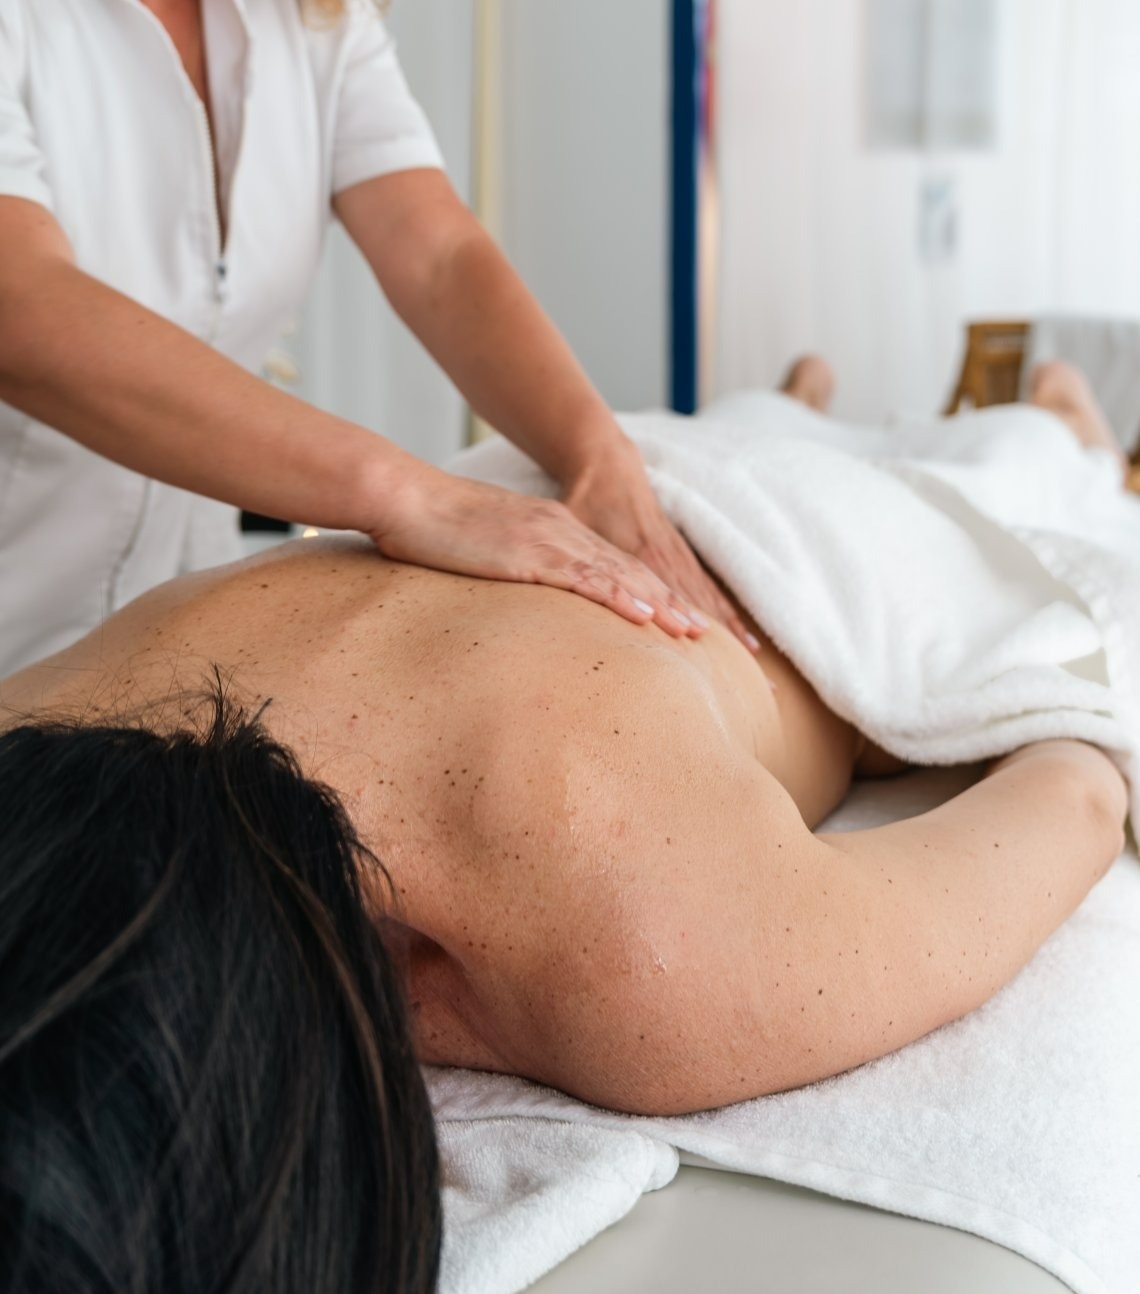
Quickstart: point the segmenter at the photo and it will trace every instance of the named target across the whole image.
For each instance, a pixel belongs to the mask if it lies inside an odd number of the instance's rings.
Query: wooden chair
[[[1029,321],[987,321],[967,325],[967,347],[959,381],[945,411],[948,416],[957,413],[964,407],[982,408],[997,404],[1012,403],[1018,399],[1030,328]]]
[[[959,380],[945,410],[946,415],[955,414],[965,407],[984,408],[992,405],[1017,402],[1019,396],[1031,325],[1028,321],[985,321],[967,325],[967,346]],[[1140,447],[1133,455],[1128,487],[1133,492],[1140,493]]]

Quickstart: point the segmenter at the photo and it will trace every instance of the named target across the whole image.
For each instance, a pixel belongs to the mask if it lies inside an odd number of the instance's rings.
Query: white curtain
[[[368,268],[338,225],[331,232],[324,262],[296,337],[286,343],[297,359],[301,377],[299,393],[317,405],[376,430],[428,461],[441,463],[462,445],[466,429],[466,408],[459,395],[386,304]],[[471,197],[474,0],[405,0],[392,7],[388,23],[398,41],[402,65],[438,136],[452,181],[465,199]]]
[[[794,354],[817,349],[832,357],[840,376],[837,412],[852,418],[876,419],[893,409],[934,410],[943,403],[960,361],[962,324],[967,319],[1062,311],[1140,316],[1140,3],[1135,0],[992,0],[996,13],[997,121],[994,147],[970,152],[873,150],[867,139],[866,7],[857,0],[719,0],[719,108],[717,162],[721,206],[719,305],[714,370],[705,395],[775,382]],[[936,260],[921,255],[919,216],[923,187],[950,201],[950,251]]]

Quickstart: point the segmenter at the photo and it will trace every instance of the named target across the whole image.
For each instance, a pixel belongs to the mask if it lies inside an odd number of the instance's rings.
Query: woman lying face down
[[[4,1111],[0,1255],[10,1291],[430,1289],[440,1230],[435,1145],[416,1060],[521,1074],[614,1109],[662,1114],[707,1108],[817,1080],[891,1051],[979,1005],[1013,975],[1110,865],[1121,847],[1125,786],[1107,757],[1077,742],[1046,742],[1001,759],[966,793],[921,817],[844,837],[812,833],[858,773],[883,771],[884,757],[827,707],[769,641],[757,660],[725,630],[679,642],[551,589],[471,580],[384,561],[362,547],[305,544],[159,588],[108,621],[99,633],[0,684],[8,731],[0,739],[0,1090]],[[196,699],[215,662],[230,694],[258,724]]]

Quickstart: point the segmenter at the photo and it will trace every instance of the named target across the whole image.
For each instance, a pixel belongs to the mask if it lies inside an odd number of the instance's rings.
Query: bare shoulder
[[[94,721],[129,713],[165,694],[177,683],[189,644],[175,632],[180,611],[224,579],[230,567],[221,571],[183,577],[146,592],[70,646],[0,680],[0,725],[7,726],[53,716]]]
[[[182,690],[200,688],[216,665],[225,673],[255,644],[284,642],[279,633],[286,604],[315,618],[329,617],[328,595],[340,570],[350,573],[341,590],[341,598],[359,599],[363,577],[351,578],[359,570],[392,567],[361,541],[336,539],[312,544],[299,541],[207,571],[185,575],[146,591],[69,647],[0,680],[0,723],[10,724],[48,713],[95,719],[101,716],[128,715]]]
[[[608,870],[573,878],[558,919],[544,933],[546,952],[529,967],[530,1005],[512,1021],[510,1067],[599,1103],[649,1115],[707,1108],[816,1081],[894,1050],[980,1005],[1012,977],[1103,874],[1120,848],[1123,801],[1094,751],[1081,761],[1050,751],[1012,763],[938,809],[905,822],[846,836],[817,837],[808,830],[786,791],[766,769],[733,757],[709,763],[683,744],[672,760],[661,759],[644,792],[650,807],[633,808]],[[582,880],[594,879],[587,905]]]
[[[496,835],[506,863],[475,901],[489,911],[487,948],[472,950],[464,959],[464,982],[470,993],[468,1020],[478,1037],[493,1039],[499,1067],[545,1082],[605,1106],[644,1112],[700,1108],[755,1093],[755,1068],[736,1069],[731,1056],[742,1056],[748,1045],[737,1025],[759,1002],[758,966],[776,938],[775,924],[797,904],[819,847],[781,783],[711,722],[707,711],[680,690],[663,721],[654,722],[639,683],[606,718],[576,729],[572,756],[562,765],[560,802]],[[802,939],[810,925],[805,914],[794,922]],[[786,978],[789,992],[798,972]]]

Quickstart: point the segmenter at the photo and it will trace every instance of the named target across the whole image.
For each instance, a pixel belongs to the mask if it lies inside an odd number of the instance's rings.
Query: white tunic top
[[[302,23],[299,0],[202,0],[221,194],[217,194],[208,118],[164,27],[138,0],[0,0],[0,194],[39,202],[52,211],[72,243],[80,268],[164,316],[253,371],[299,308],[318,263],[333,194],[367,178],[403,169],[441,164],[434,138],[399,69],[391,39],[369,0],[355,0],[349,18],[335,25]],[[72,641],[147,587],[189,569],[233,556],[237,537],[233,511],[131,473],[0,402],[0,676]],[[217,212],[219,196],[227,216],[224,246]]]

